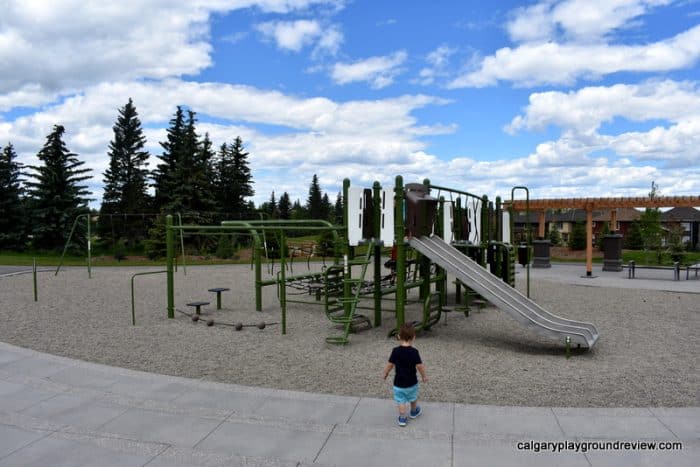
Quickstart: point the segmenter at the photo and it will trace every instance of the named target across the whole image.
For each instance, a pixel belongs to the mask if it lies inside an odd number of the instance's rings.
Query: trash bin
[[[604,257],[602,271],[622,271],[622,242],[623,238],[622,235],[616,234],[608,234],[603,239],[603,243]]]
[[[533,240],[533,268],[551,268],[550,254],[550,250],[551,244],[550,240]]]
[[[518,247],[518,261],[522,266],[526,266],[529,262],[529,250],[528,245],[524,243],[520,243]]]

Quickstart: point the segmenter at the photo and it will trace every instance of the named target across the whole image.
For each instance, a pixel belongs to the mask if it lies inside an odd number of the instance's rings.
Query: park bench
[[[673,272],[673,281],[680,281],[680,263],[675,261],[673,266],[639,266],[635,264],[635,261],[631,260],[628,264],[628,279],[634,279],[636,275],[636,269],[653,270],[667,270]]]

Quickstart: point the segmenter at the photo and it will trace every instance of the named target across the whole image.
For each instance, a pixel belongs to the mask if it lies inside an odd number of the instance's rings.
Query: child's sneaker
[[[402,427],[406,426],[407,424],[407,418],[405,417],[399,416],[398,419],[398,425]]]
[[[410,410],[410,418],[414,419],[421,415],[422,411],[421,407],[417,405],[415,410]]]

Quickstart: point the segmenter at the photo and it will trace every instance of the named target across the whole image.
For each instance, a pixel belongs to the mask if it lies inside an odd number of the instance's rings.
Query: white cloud
[[[0,95],[4,94],[3,108],[50,102],[56,95],[68,93],[105,80],[116,81],[141,78],[160,79],[198,73],[211,65],[211,46],[209,42],[209,17],[214,12],[223,14],[236,9],[256,7],[266,12],[285,13],[318,4],[342,5],[342,1],[324,0],[199,0],[191,2],[174,2],[162,0],[127,0],[119,2],[89,2],[78,0],[52,0],[50,7],[41,0],[4,1],[0,21],[0,62],[3,68],[3,77],[0,81]]]
[[[331,76],[334,81],[339,84],[345,84],[358,81],[368,81],[373,88],[377,89],[385,87],[393,83],[394,78],[401,72],[400,67],[405,61],[407,57],[406,51],[401,50],[387,56],[376,56],[350,63],[337,63],[332,67]]]
[[[443,44],[428,54],[425,59],[429,66],[421,69],[418,77],[414,82],[423,85],[429,85],[434,83],[437,78],[444,78],[447,74],[446,69],[449,64],[450,57],[456,52],[456,49]]]
[[[677,122],[692,116],[700,116],[700,90],[695,83],[684,83],[667,80],[660,82],[650,82],[638,85],[617,84],[612,86],[588,87],[566,93],[557,91],[534,93],[530,95],[529,104],[522,115],[515,117],[506,129],[511,133],[521,129],[539,130],[553,125],[583,133],[591,132],[599,128],[603,123],[610,122],[617,117],[639,122],[662,119]]]
[[[700,89],[696,83],[667,81],[650,82],[639,85],[626,85],[620,84],[608,87],[587,87],[574,92],[551,92],[535,93],[530,96],[530,103],[523,114],[514,118],[506,130],[512,133],[521,129],[539,130],[553,125],[562,129],[560,140],[541,143],[529,158],[535,163],[561,166],[587,164],[593,161],[592,154],[605,150],[617,159],[635,163],[648,161],[666,167],[690,168],[700,166],[700,153],[696,150],[700,143]],[[656,126],[646,131],[624,131],[617,134],[610,134],[615,127],[606,128],[602,126],[617,120],[632,122],[653,122]],[[665,126],[658,121],[668,122]]]
[[[339,26],[333,25],[325,27],[317,20],[297,20],[293,21],[274,21],[257,24],[255,28],[267,38],[275,42],[278,48],[285,50],[296,52],[300,52],[303,48],[315,43],[313,55],[317,56],[323,53],[336,54],[344,38]]]
[[[298,20],[294,21],[275,21],[258,24],[256,28],[267,37],[273,39],[279,48],[298,52],[304,47],[308,45],[320,35],[321,29],[320,24],[314,20]]]
[[[567,0],[560,2],[546,1],[533,5],[516,9],[511,20],[506,25],[507,30],[513,42],[545,41],[557,39],[558,35],[563,35],[567,39],[579,41],[597,41],[612,32],[627,25],[629,21],[647,13],[651,8],[668,4],[672,0]]]
[[[523,43],[514,47],[505,47],[480,60],[477,66],[463,73],[450,83],[451,88],[491,86],[501,81],[511,81],[520,86],[532,86],[545,84],[568,85],[575,83],[579,79],[598,79],[603,76],[619,72],[661,72],[686,68],[695,64],[700,56],[700,26],[693,27],[670,38],[647,44],[613,44],[607,33],[628,25],[627,21],[645,12],[652,6],[668,3],[663,1],[618,1],[584,2],[580,0],[572,0],[556,4],[546,2],[518,11],[517,17],[507,25],[512,38]],[[559,28],[563,28],[563,42],[556,38]]]

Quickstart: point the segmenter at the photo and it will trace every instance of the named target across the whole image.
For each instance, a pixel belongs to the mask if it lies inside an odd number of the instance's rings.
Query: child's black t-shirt
[[[394,386],[402,388],[406,388],[414,386],[418,381],[416,373],[416,365],[421,364],[422,361],[418,350],[411,346],[397,346],[392,351],[389,362],[395,365],[395,369]]]

